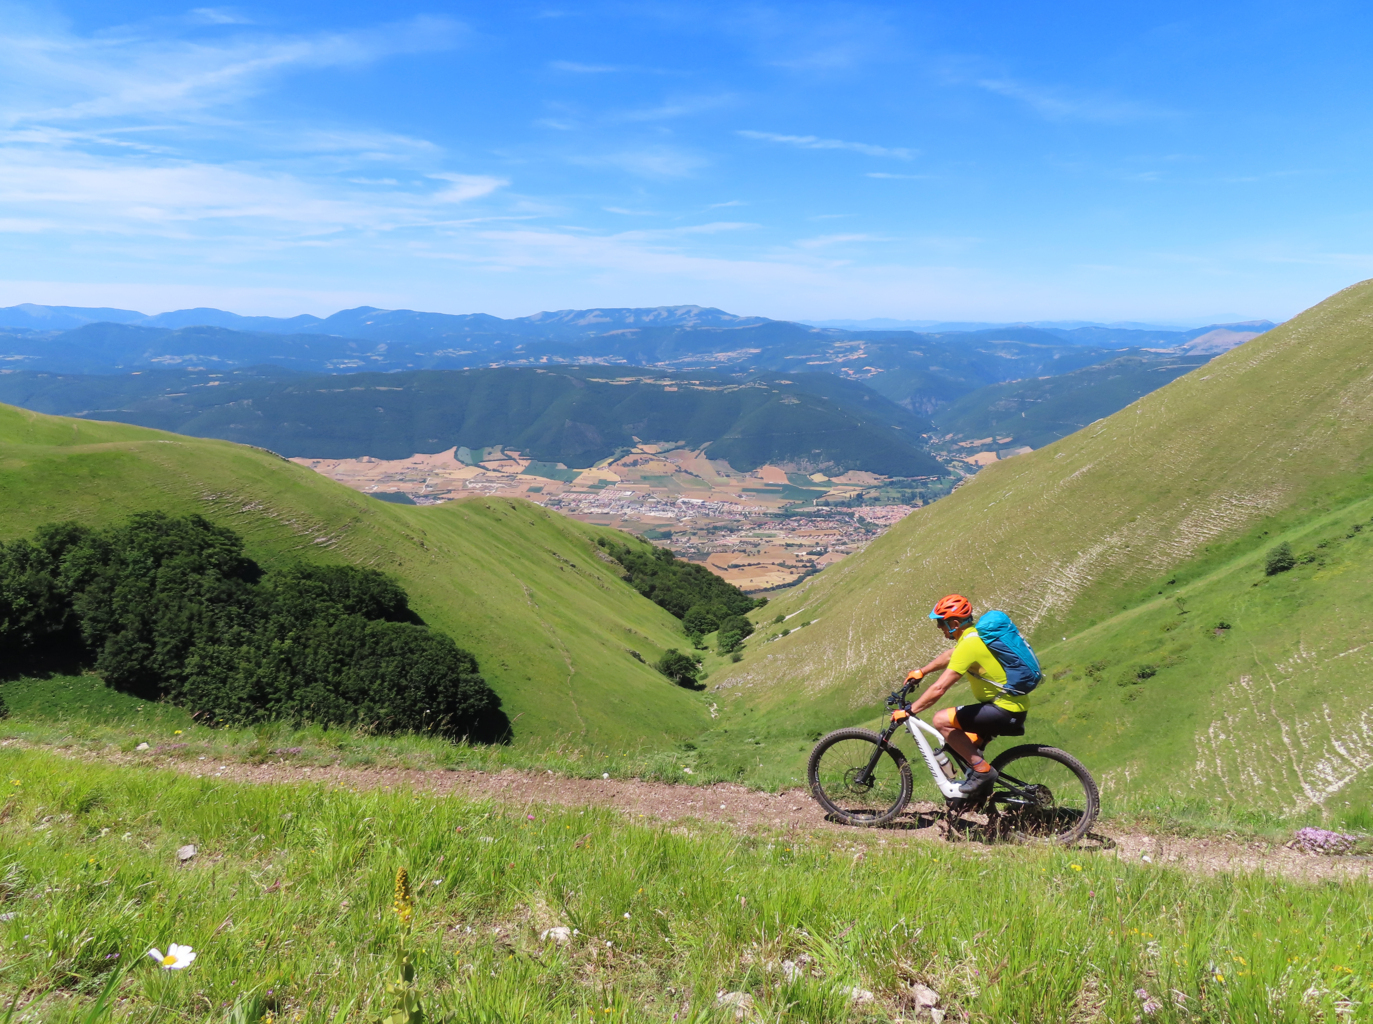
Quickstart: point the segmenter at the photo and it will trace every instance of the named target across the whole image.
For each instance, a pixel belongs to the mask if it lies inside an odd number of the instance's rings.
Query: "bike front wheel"
[[[1025,744],[1004,751],[993,762],[993,767],[1001,774],[989,799],[988,810],[994,813],[1002,826],[1023,841],[1040,841],[1066,845],[1080,840],[1088,831],[1099,813],[1099,794],[1095,783],[1085,767],[1071,755],[1059,749],[1039,744]]]
[[[821,739],[811,753],[808,765],[808,782],[813,796],[834,818],[847,824],[869,826],[884,824],[899,815],[911,798],[912,778],[910,766],[903,754],[877,734],[865,729],[849,728],[834,731]]]

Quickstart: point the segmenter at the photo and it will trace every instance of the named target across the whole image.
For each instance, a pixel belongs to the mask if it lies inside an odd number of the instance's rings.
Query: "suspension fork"
[[[865,785],[874,772],[882,754],[887,746],[889,739],[898,726],[898,723],[891,723],[879,734],[880,742],[875,746],[873,754],[865,768],[854,780],[859,785]]]

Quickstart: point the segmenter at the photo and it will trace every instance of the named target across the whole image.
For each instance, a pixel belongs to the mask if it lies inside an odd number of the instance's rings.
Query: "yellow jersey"
[[[1001,691],[1007,680],[1006,672],[974,628],[970,627],[961,636],[952,653],[948,668],[967,677],[975,698],[980,702],[990,702],[1010,712],[1023,712],[1028,710],[1028,698],[1024,696],[1012,696]]]

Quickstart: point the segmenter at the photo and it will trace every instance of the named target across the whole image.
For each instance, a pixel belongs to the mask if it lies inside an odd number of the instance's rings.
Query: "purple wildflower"
[[[1313,853],[1335,855],[1350,853],[1358,842],[1359,837],[1314,827],[1305,827],[1295,833],[1294,842],[1297,848]]]

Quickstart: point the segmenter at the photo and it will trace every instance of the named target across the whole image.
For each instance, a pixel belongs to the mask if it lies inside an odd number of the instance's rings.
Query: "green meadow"
[[[0,990],[12,1021],[367,1021],[387,1013],[386,985],[402,947],[412,957],[415,989],[429,1021],[733,1021],[735,1007],[718,1005],[719,993],[746,993],[756,1019],[800,1022],[916,1018],[912,982],[932,988],[949,1020],[1021,1022],[1083,1020],[1237,1021],[1354,1019],[1373,993],[1368,886],[1364,883],[1293,884],[1262,875],[1203,877],[1078,851],[902,842],[900,835],[739,834],[724,827],[629,821],[612,811],[541,807],[511,809],[402,791],[355,792],[313,785],[256,786],[0,748]],[[165,971],[144,954],[172,943],[192,946],[197,957],[184,971]],[[393,879],[403,866],[413,883],[413,917],[404,927],[393,909]],[[540,936],[555,926],[575,930],[564,944]],[[190,843],[197,853],[183,863],[177,852]]]

